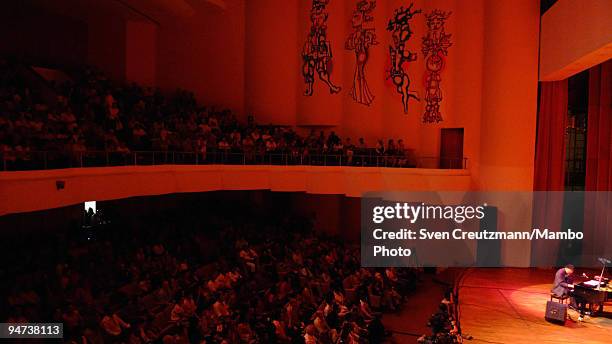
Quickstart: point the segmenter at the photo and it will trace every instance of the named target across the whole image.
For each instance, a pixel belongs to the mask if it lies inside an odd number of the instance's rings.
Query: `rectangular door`
[[[464,130],[463,128],[443,128],[441,132],[440,161],[440,168],[445,169],[460,169],[464,168],[463,150]]]

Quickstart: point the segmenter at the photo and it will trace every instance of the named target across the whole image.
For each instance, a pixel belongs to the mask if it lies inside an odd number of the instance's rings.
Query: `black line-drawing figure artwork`
[[[316,70],[319,79],[327,84],[331,94],[340,92],[341,87],[334,85],[331,80],[331,73],[332,53],[331,44],[327,36],[327,25],[328,13],[325,7],[329,4],[330,0],[312,0],[312,6],[310,15],[311,27],[308,37],[303,47],[302,52],[303,63],[302,72],[306,85],[306,89],[304,95],[309,96],[313,95],[314,76]]]
[[[351,19],[352,31],[345,43],[345,49],[355,51],[355,58],[356,62],[353,81],[353,85],[350,94],[355,102],[369,106],[373,102],[374,96],[368,86],[365,74],[365,67],[368,60],[370,46],[377,45],[375,30],[373,26],[374,17],[371,15],[376,6],[376,0],[358,0]]]
[[[413,33],[410,27],[410,21],[416,14],[421,13],[420,9],[416,10],[412,10],[414,4],[412,2],[408,8],[401,7],[395,10],[392,19],[390,19],[386,30],[392,33],[392,43],[389,47],[391,66],[387,75],[392,81],[396,88],[397,92],[401,94],[404,113],[408,114],[408,107],[409,99],[413,98],[420,102],[416,91],[410,91],[410,77],[405,69],[408,62],[416,61],[418,55],[409,51],[406,46]]]
[[[426,24],[428,28],[427,36],[423,37],[422,47],[422,51],[425,58],[426,73],[425,78],[425,97],[426,105],[423,120],[424,123],[437,123],[444,120],[440,112],[440,103],[442,99],[441,82],[441,73],[445,65],[445,58],[448,54],[448,49],[452,44],[450,40],[451,34],[446,34],[444,27],[446,19],[450,16],[451,12],[445,12],[436,9],[426,15]]]

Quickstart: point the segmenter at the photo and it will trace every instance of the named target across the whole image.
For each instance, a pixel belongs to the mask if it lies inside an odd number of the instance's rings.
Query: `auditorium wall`
[[[27,2],[13,1],[7,1],[0,4],[0,55],[16,58],[37,64],[56,66],[64,66],[81,65],[85,63],[87,58],[87,24],[82,21],[52,12],[42,8],[32,7]]]
[[[340,195],[359,197],[369,191],[391,191],[404,190],[427,191],[461,191],[470,189],[471,180],[469,172],[464,170],[406,169],[351,167],[295,166],[180,165],[161,165],[159,166],[145,166],[71,169],[13,172],[0,172],[0,215],[22,212],[34,211],[77,204],[91,200],[104,201],[139,196],[143,196],[224,190],[270,190],[280,192],[303,192],[311,194]],[[63,183],[63,187],[58,187],[58,181]]]
[[[157,42],[158,28],[156,24],[147,20],[141,20],[125,19],[120,17],[98,16],[92,16],[87,19],[88,45],[87,63],[98,68],[113,80],[124,82],[135,82],[145,86],[157,86]]]
[[[125,41],[126,49],[125,56],[126,72],[126,80],[129,82],[135,82],[147,86],[156,86],[156,73],[157,65],[156,61],[157,53],[157,26],[153,23],[142,21],[132,21],[126,21],[126,37]]]
[[[0,56],[16,58],[29,64],[69,70],[79,66],[91,65],[97,67],[113,80],[138,82],[147,85],[155,85],[156,62],[156,26],[145,20],[127,20],[121,16],[113,16],[101,10],[98,14],[94,8],[89,14],[82,13],[82,9],[71,10],[67,4],[39,3],[30,1],[18,2],[14,1],[3,3],[0,8]]]
[[[539,3],[535,1],[487,1],[485,8],[485,22],[481,122],[480,127],[480,156],[476,164],[472,169],[477,190],[510,191],[532,191],[533,187],[537,101],[539,24]],[[530,252],[530,241],[507,241],[502,245],[501,261],[508,266],[529,266],[530,258],[527,254],[516,254],[516,252]],[[527,211],[523,217],[515,217],[499,213],[498,231],[511,231],[517,228],[531,228],[531,212]]]
[[[124,19],[119,17],[93,17],[89,18],[87,27],[88,37],[87,63],[97,68],[107,75],[111,80],[120,81],[124,81],[126,74],[126,23]]]
[[[200,102],[207,105],[222,109],[228,108],[234,110],[239,117],[244,119],[244,107],[245,29],[245,0],[225,0],[223,8],[206,1],[191,2],[195,13],[191,16],[168,21],[158,30],[156,72],[157,85],[166,91],[173,91],[179,88],[193,91]]]

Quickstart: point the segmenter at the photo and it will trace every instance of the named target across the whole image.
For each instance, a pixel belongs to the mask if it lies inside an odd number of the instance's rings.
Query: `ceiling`
[[[80,20],[87,21],[103,18],[110,16],[115,17],[120,17],[126,20],[136,20],[149,21],[159,25],[172,21],[191,18],[195,15],[197,11],[216,10],[223,10],[227,7],[226,0],[56,0],[52,1],[44,0],[23,0],[22,3],[28,5],[44,9],[49,11]]]

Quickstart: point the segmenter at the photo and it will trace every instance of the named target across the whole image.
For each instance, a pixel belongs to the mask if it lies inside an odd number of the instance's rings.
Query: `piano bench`
[[[556,294],[552,293],[550,293],[550,301],[556,300],[558,302],[564,304],[566,300],[569,300],[569,296],[568,295],[558,296]]]

